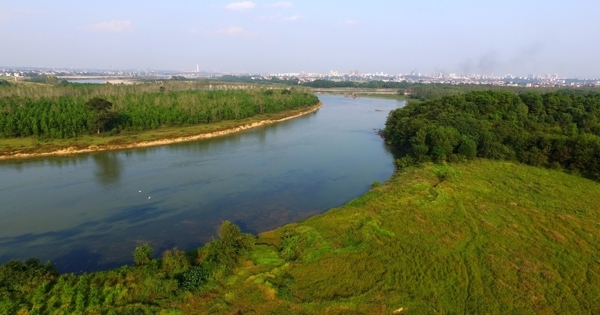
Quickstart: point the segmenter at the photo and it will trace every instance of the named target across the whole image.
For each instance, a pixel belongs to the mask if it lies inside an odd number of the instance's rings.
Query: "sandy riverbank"
[[[248,124],[241,125],[234,128],[227,129],[187,136],[163,139],[122,144],[106,145],[93,145],[86,148],[81,148],[69,147],[62,149],[49,152],[23,153],[18,153],[7,155],[1,155],[0,160],[17,159],[22,159],[49,156],[59,156],[102,151],[126,149],[144,147],[157,146],[217,137],[239,132],[250,129],[284,121],[305,115],[316,111],[322,106],[322,102],[296,114],[276,120],[263,120]]]

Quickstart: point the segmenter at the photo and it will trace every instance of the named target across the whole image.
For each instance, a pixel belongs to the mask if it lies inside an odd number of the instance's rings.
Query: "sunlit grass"
[[[6,288],[0,278],[0,314],[284,314],[600,314],[600,183],[557,171],[499,161],[475,160],[468,163],[443,165],[431,164],[406,169],[342,207],[259,235],[258,239],[233,233],[226,244],[223,240],[187,254],[175,249],[164,252],[161,260],[153,260],[144,264],[88,274],[53,276],[44,281],[43,265],[37,272],[23,273],[25,284],[13,279]],[[249,246],[232,258],[221,253],[232,253],[228,244],[237,240]],[[203,270],[211,271],[193,286],[183,280]],[[5,268],[0,277],[16,269]],[[230,230],[240,230],[229,223]]]
[[[259,238],[260,250],[253,254],[252,260],[261,267],[257,273],[218,288],[219,295],[210,302],[231,311],[239,310],[266,313],[282,310],[308,314],[391,314],[402,307],[405,314],[481,314],[600,313],[600,187],[598,183],[560,172],[510,163],[479,160],[467,164],[429,165],[400,172],[383,185],[337,209],[263,234]],[[274,257],[288,245],[299,254],[285,262]],[[234,298],[224,300],[221,295],[227,293]]]

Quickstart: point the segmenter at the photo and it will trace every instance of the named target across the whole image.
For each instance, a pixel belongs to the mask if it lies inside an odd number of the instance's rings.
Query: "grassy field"
[[[271,314],[600,314],[600,184],[561,172],[506,162],[478,160],[466,164],[428,165],[399,172],[383,185],[375,184],[372,190],[342,207],[260,235],[255,250],[234,274],[209,290],[185,295],[177,301],[171,301],[168,306],[192,314]]]
[[[184,127],[161,127],[157,129],[135,132],[124,132],[120,134],[112,136],[102,136],[88,135],[70,139],[39,140],[34,137],[22,138],[14,138],[0,139],[0,157],[10,155],[17,153],[40,153],[51,152],[67,148],[83,149],[92,146],[96,146],[100,148],[104,146],[122,146],[145,141],[164,140],[201,134],[230,129],[249,124],[265,120],[278,120],[287,117],[296,115],[308,109],[302,108],[300,109],[283,111],[276,113],[258,115],[243,119],[222,121],[217,123],[205,124],[201,124]]]

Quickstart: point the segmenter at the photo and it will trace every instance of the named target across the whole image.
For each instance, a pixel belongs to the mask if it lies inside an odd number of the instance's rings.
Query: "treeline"
[[[146,84],[125,86],[97,85],[65,86],[53,87],[34,85],[11,86],[0,89],[0,138],[24,137],[53,138],[72,138],[96,132],[98,126],[95,112],[90,110],[86,105],[91,99],[101,97],[112,104],[110,120],[105,122],[101,129],[113,134],[128,130],[138,131],[157,128],[161,126],[182,126],[213,123],[225,120],[243,119],[254,115],[307,107],[318,102],[317,97],[302,88],[289,89],[247,88],[233,89],[221,86],[204,85],[195,90],[193,85],[183,84],[168,85]],[[32,94],[26,93],[31,88]]]
[[[577,93],[584,94],[595,91],[600,93],[600,89],[592,87],[580,87],[576,89],[572,88],[558,87],[541,87],[507,86],[468,84],[461,84],[457,85],[453,84],[431,83],[432,84],[414,83],[407,87],[403,88],[398,91],[399,94],[405,94],[409,96],[413,99],[423,100],[436,98],[446,96],[463,94],[476,91],[505,91],[519,94],[528,93],[532,91],[539,93],[545,93],[565,91],[568,93]]]
[[[424,101],[424,100],[447,96],[463,94],[476,91],[505,91],[520,94],[534,91],[538,93],[546,93],[564,91],[577,91],[580,93],[600,92],[600,88],[590,87],[567,88],[563,87],[536,87],[514,86],[504,86],[481,84],[455,84],[433,83],[410,83],[406,81],[397,82],[375,81],[364,82],[346,81],[314,80],[314,81],[302,83],[301,85],[314,88],[389,88],[398,89],[398,94],[402,95],[406,95],[413,99]]]
[[[531,165],[563,169],[600,181],[600,93],[581,93],[574,91],[566,91],[541,94],[533,92],[518,95],[514,93],[497,91],[480,91],[428,100],[419,104],[411,104],[391,112],[387,119],[384,135],[388,142],[406,151],[407,155],[397,161],[399,166],[404,166],[425,161],[456,161],[478,157],[494,159],[514,160]]]
[[[96,97],[119,96],[130,94],[135,94],[159,92],[174,92],[196,90],[209,90],[266,89],[266,87],[253,84],[216,82],[201,80],[189,80],[185,81],[175,80],[157,80],[141,82],[137,82],[134,84],[110,84],[74,83],[62,80],[55,84],[47,83],[42,84],[27,82],[12,82],[5,86],[0,85],[0,98],[5,97],[28,97],[34,99],[38,99],[42,97],[58,97],[62,96],[71,97],[75,97],[80,96],[90,98]],[[295,87],[296,90],[301,90],[301,87]],[[49,78],[53,81],[52,77]]]
[[[302,83],[301,85],[314,88],[400,88],[405,89],[411,86],[411,84],[405,81],[399,82],[389,82],[379,80],[377,81],[362,82],[348,81],[342,81],[320,80],[314,80],[314,81]]]
[[[80,275],[70,274],[59,275],[55,267],[49,263],[43,264],[37,259],[30,259],[25,261],[13,260],[0,265],[0,314],[157,314],[163,307],[159,307],[163,299],[167,301],[187,291],[194,291],[209,288],[230,275],[238,265],[241,258],[248,255],[254,247],[255,237],[250,234],[242,233],[236,225],[226,221],[219,228],[219,239],[215,239],[202,248],[187,253],[175,248],[164,252],[161,259],[152,259],[152,248],[147,244],[136,248],[133,253],[135,266],[126,266],[108,271]]]

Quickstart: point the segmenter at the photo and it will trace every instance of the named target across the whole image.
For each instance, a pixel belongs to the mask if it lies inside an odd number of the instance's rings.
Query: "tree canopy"
[[[582,93],[566,91],[542,94],[533,92],[518,95],[510,92],[492,91],[477,91],[461,95],[447,96],[426,101],[419,104],[410,104],[389,114],[384,132],[387,142],[403,149],[408,154],[399,161],[400,166],[423,161],[452,161],[477,157],[520,161],[527,164],[563,169],[600,181],[600,93]]]
[[[117,118],[119,116],[115,113],[110,111],[112,108],[112,103],[102,98],[99,97],[95,97],[86,102],[86,108],[92,112],[92,116],[89,121],[90,124],[96,131],[98,135],[102,131],[110,121]]]

